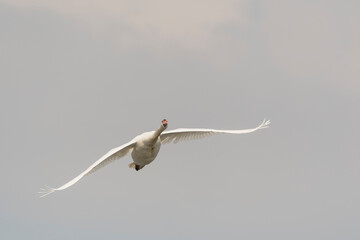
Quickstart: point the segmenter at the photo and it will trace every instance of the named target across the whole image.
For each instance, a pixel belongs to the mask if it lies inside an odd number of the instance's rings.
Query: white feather
[[[63,185],[58,188],[53,188],[46,186],[46,188],[45,189],[41,189],[42,191],[38,193],[43,194],[39,197],[43,197],[52,193],[56,191],[63,190],[71,186],[77,182],[83,177],[98,170],[108,164],[126,155],[129,151],[134,145],[135,143],[134,141],[130,141],[130,142],[118,147],[111,150],[108,153],[103,156],[75,178]]]
[[[268,128],[270,123],[270,120],[268,120],[264,119],[263,121],[258,127],[250,129],[238,130],[225,130],[205,129],[201,129],[193,128],[195,129],[181,128],[177,129],[163,132],[160,136],[162,144],[165,144],[173,142],[174,144],[183,141],[195,139],[198,139],[217,134],[243,134],[253,132],[259,130],[259,129]]]

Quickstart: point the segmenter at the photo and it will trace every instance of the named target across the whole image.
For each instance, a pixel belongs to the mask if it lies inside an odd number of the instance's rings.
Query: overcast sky
[[[106,0],[98,1],[0,0],[0,150],[0,239],[161,239],[247,239],[251,240],[326,239],[360,239],[360,170],[359,151],[360,115],[360,1],[258,1],[210,0],[154,1],[132,0],[124,1]],[[127,142],[140,133],[158,128],[162,119],[167,117],[170,129],[186,127],[226,129],[242,129],[256,127],[265,117],[272,120],[271,127],[251,134],[217,136],[201,140],[163,146],[156,160],[137,173],[126,166],[132,161],[130,155],[85,178],[70,188],[39,199],[38,190],[45,185],[58,187],[75,177],[110,149]]]

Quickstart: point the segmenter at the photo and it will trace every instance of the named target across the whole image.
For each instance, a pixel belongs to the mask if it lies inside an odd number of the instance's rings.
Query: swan
[[[269,127],[270,121],[265,119],[263,121],[258,127],[250,129],[238,130],[223,130],[191,128],[181,128],[164,132],[168,125],[168,121],[165,119],[161,121],[161,125],[157,130],[143,133],[137,136],[129,142],[111,150],[99,159],[79,175],[65,184],[57,188],[48,187],[48,186],[40,191],[41,197],[43,197],[57,191],[63,190],[73,185],[85,176],[96,171],[115,160],[116,160],[124,156],[131,151],[133,162],[129,164],[129,167],[138,171],[153,161],[159,152],[161,145],[173,142],[174,143],[185,140],[198,139],[217,134],[243,134],[252,132]]]

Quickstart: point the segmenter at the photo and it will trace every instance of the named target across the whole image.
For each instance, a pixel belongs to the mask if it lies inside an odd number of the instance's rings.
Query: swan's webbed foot
[[[145,166],[138,165],[133,162],[129,164],[129,168],[136,169],[134,170],[138,171],[144,167]]]

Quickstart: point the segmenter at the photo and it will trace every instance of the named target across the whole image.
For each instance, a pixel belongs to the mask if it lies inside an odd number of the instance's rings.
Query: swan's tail
[[[128,168],[135,169],[136,165],[133,161],[132,164],[131,162],[128,166],[130,167]]]
[[[40,198],[44,197],[56,191],[58,189],[50,187],[45,185],[45,188],[41,188],[40,190],[42,190],[37,193],[41,194]]]

